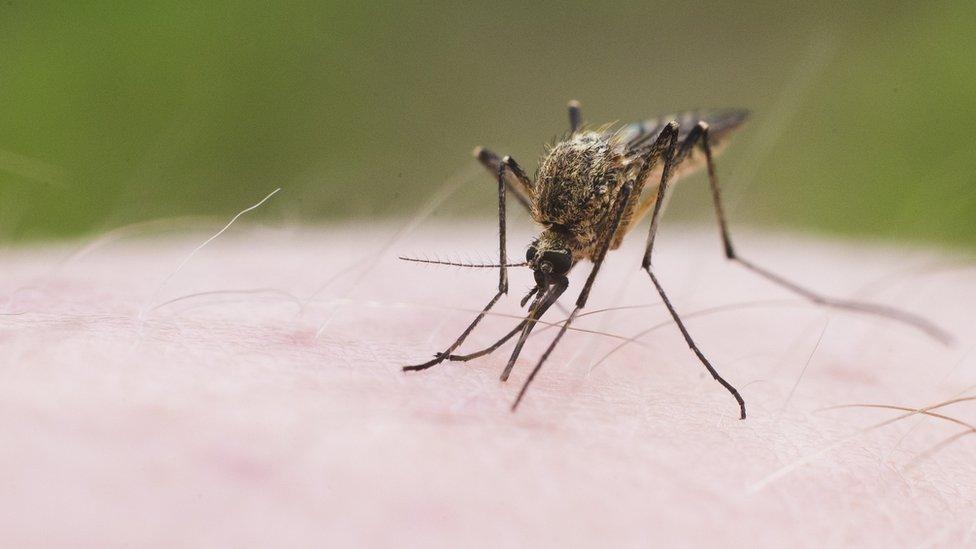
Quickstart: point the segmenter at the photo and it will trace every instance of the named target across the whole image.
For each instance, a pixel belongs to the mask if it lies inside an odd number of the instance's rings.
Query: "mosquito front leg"
[[[668,139],[665,160],[652,217],[644,256],[642,262],[642,267],[648,274],[654,286],[690,348],[714,379],[729,391],[738,403],[740,410],[740,419],[745,419],[746,415],[744,401],[736,388],[724,379],[712,365],[699,348],[691,336],[653,271],[652,264],[652,251],[668,184],[677,154],[676,146],[677,142],[677,132],[673,132],[665,136],[662,132],[660,139],[664,138]]]
[[[522,321],[513,329],[493,344],[478,351],[473,352],[461,355],[452,354],[446,357],[449,361],[455,361],[466,362],[492,353],[512,338],[520,333],[527,321]]]
[[[500,377],[501,382],[507,381],[514,366],[529,335],[545,312],[556,302],[568,286],[568,278],[560,277],[553,281],[552,286],[545,290],[541,290],[530,307],[528,316],[520,325],[519,337],[504,370]]]
[[[458,348],[481,321],[488,312],[508,290],[507,264],[506,225],[506,186],[505,173],[510,167],[507,156],[503,161],[499,162],[497,174],[498,193],[499,245],[499,276],[498,291],[473,321],[462,333],[445,351],[436,354],[434,359],[421,364],[402,367],[404,371],[415,371],[427,369],[444,361]]]
[[[696,144],[701,148],[705,155],[707,164],[707,170],[714,206],[726,257],[764,278],[814,303],[840,309],[884,317],[910,325],[945,344],[951,343],[952,336],[938,326],[923,318],[905,311],[883,305],[831,298],[820,294],[784,278],[739,256],[733,247],[721,197],[720,188],[709,139],[709,128],[707,123],[700,121],[683,142],[678,153],[680,163]]]

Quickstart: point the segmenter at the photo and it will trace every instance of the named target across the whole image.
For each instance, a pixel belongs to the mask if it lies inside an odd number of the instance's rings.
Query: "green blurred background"
[[[718,164],[733,208],[733,222],[973,247],[976,243],[976,19],[975,2],[622,3],[523,4],[519,2],[459,3],[306,3],[43,3],[6,1],[0,9],[0,237],[6,241],[84,235],[143,220],[188,215],[231,215],[281,185],[274,208],[255,213],[309,222],[358,217],[376,219],[410,215],[453,175],[473,164],[469,150],[480,144],[514,156],[533,169],[544,143],[566,130],[565,102],[580,98],[587,122],[625,121],[688,108],[736,106],[751,108],[755,116]],[[681,185],[670,216],[703,219],[712,213],[701,177]],[[491,182],[486,175],[470,185],[471,198],[454,205],[451,215],[492,215]]]

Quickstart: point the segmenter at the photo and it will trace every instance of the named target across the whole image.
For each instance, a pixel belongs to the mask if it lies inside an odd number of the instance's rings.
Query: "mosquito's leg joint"
[[[571,133],[575,133],[580,130],[582,125],[581,112],[581,105],[579,101],[575,100],[570,100],[567,106]]]

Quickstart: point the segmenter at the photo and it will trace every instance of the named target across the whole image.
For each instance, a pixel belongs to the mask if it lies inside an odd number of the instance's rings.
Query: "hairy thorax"
[[[532,217],[544,228],[536,246],[541,250],[562,248],[571,251],[574,260],[586,258],[591,259],[603,228],[608,221],[610,211],[627,173],[627,167],[618,145],[603,134],[592,132],[580,132],[567,141],[560,142],[553,146],[541,163],[535,186],[536,193]]]

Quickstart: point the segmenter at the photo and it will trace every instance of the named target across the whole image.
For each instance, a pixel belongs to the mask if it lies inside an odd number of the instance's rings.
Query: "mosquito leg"
[[[581,105],[579,101],[575,100],[571,100],[568,104],[568,113],[571,133],[576,133],[582,127],[581,110]]]
[[[555,281],[553,285],[544,292],[537,296],[530,310],[530,314],[523,324],[519,338],[507,364],[501,376],[500,377],[501,381],[507,381],[516,361],[520,354],[525,342],[539,320],[545,313],[559,298],[568,286],[568,279],[565,277],[561,277]]]
[[[632,152],[637,153],[641,160],[642,165],[636,178],[633,193],[635,204],[633,211],[625,211],[622,222],[611,248],[615,249],[619,246],[629,230],[636,226],[651,209],[657,201],[655,197],[647,197],[642,203],[640,198],[659,161],[667,151],[671,138],[677,139],[679,132],[679,126],[674,120],[664,125],[653,141],[649,143],[645,142]],[[643,134],[646,130],[642,122],[639,131]],[[651,136],[655,134],[645,134]],[[656,197],[656,188],[654,190]]]
[[[453,361],[461,361],[465,362],[491,353],[513,337],[521,332],[528,320],[523,320],[512,330],[493,344],[479,351],[474,352],[462,355],[449,355],[447,359]],[[527,295],[523,297],[520,303],[522,307],[539,291],[539,287],[535,286]]]
[[[488,312],[508,290],[506,232],[506,186],[505,173],[509,168],[509,164],[503,161],[498,166],[497,178],[498,184],[499,249],[499,274],[498,291],[469,326],[461,334],[445,351],[436,354],[434,359],[421,364],[402,367],[404,371],[415,371],[427,369],[442,362],[449,357],[454,350],[458,348],[481,321]]]
[[[481,146],[474,149],[473,154],[485,168],[497,177],[501,166],[507,164],[507,172],[504,178],[505,182],[516,198],[527,210],[531,211],[534,194],[533,185],[531,180],[520,166],[510,157],[501,158],[491,151]]]
[[[507,165],[508,173],[514,176],[520,185],[527,193],[531,197],[534,193],[534,186],[532,181],[520,165],[510,156],[506,156],[502,159],[502,163]]]
[[[418,371],[427,369],[441,363],[448,358],[455,349],[457,349],[480,322],[491,308],[494,306],[503,294],[503,292],[498,292],[489,302],[475,319],[449,347],[445,351],[436,353],[433,359],[424,363],[415,365],[404,366],[402,371]]]
[[[677,140],[677,131],[667,136],[669,141],[660,183],[654,208],[644,256],[642,262],[642,267],[648,274],[654,286],[683,336],[688,346],[715,380],[728,390],[738,403],[740,410],[740,419],[745,419],[746,415],[744,401],[736,388],[721,376],[702,352],[691,336],[653,271],[652,264],[652,251],[668,184],[678,152],[676,148]]]
[[[539,318],[552,304],[562,309],[557,301],[553,303],[545,304],[537,313],[519,323],[518,325],[493,344],[481,350],[462,355],[451,355],[447,357],[448,360],[466,362],[489,354],[493,352],[515,336],[520,334],[528,323],[537,324]],[[567,315],[570,312],[564,310]],[[536,303],[533,302],[533,308]],[[530,315],[532,309],[530,306]],[[521,349],[521,345],[517,348]]]
[[[513,412],[517,409],[531,383],[540,370],[542,366],[554,349],[580,311],[585,305],[589,294],[598,272],[602,264],[626,209],[634,186],[634,181],[628,181],[619,191],[616,204],[609,224],[594,260],[592,269],[579,295],[574,308],[567,319],[562,325],[559,331],[524,382],[522,387],[511,408]]]
[[[720,188],[709,140],[709,128],[706,123],[700,122],[688,135],[679,152],[679,157],[683,159],[682,151],[685,156],[696,143],[703,151],[706,157],[708,174],[714,206],[724,247],[725,254],[728,259],[736,262],[752,272],[814,303],[826,306],[860,313],[871,314],[891,319],[911,326],[945,344],[951,343],[952,336],[935,324],[917,315],[901,310],[883,305],[831,298],[820,294],[784,278],[739,256],[733,247],[721,198]]]
[[[481,350],[462,355],[456,355],[452,354],[447,357],[448,360],[455,361],[466,362],[492,353],[516,335],[520,333],[525,325],[526,321],[522,321],[513,329],[493,344]]]

